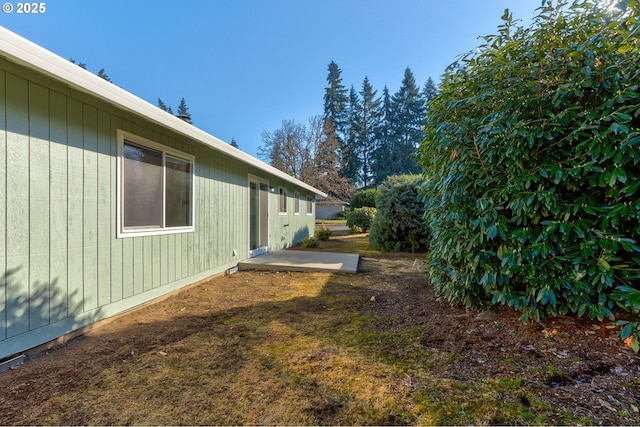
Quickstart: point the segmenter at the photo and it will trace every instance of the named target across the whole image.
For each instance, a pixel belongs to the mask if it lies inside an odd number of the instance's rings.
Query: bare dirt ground
[[[422,264],[423,254],[381,254],[368,248],[366,236],[344,236],[323,243],[322,250],[362,253],[359,274],[240,272],[230,276],[217,276],[127,315],[55,349],[30,357],[23,366],[0,374],[0,424],[103,425],[250,425],[573,424],[640,425],[640,358],[618,340],[616,326],[567,317],[554,318],[541,323],[522,324],[514,312],[506,308],[497,313],[478,313],[436,302]]]

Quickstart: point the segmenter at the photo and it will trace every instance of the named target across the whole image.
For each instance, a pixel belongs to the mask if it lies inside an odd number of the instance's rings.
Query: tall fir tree
[[[374,154],[376,147],[381,124],[380,120],[382,113],[380,109],[381,100],[376,97],[377,91],[373,89],[367,76],[365,77],[362,84],[362,88],[359,93],[360,97],[360,101],[355,106],[355,120],[352,124],[353,131],[355,138],[354,142],[356,146],[352,147],[356,154],[358,159],[358,169],[357,180],[364,188],[374,183]]]
[[[333,126],[335,130],[337,139],[340,140],[344,139],[345,129],[347,125],[348,105],[349,101],[347,88],[342,84],[341,70],[335,62],[331,61],[328,68],[327,82],[329,86],[325,88],[324,103],[324,113],[323,118],[330,118],[333,122]]]
[[[345,136],[343,141],[341,141],[341,174],[355,183],[359,185],[359,173],[360,167],[358,147],[358,140],[357,125],[360,108],[360,101],[358,93],[352,85],[349,91],[349,101],[347,111],[347,124],[345,127]]]
[[[377,139],[377,145],[373,157],[374,184],[378,185],[385,181],[387,177],[393,175],[392,166],[391,161],[394,143],[393,132],[393,122],[394,112],[390,93],[388,87],[384,85],[380,111],[381,115],[380,120],[381,123],[378,130]]]
[[[162,110],[168,113],[173,115],[173,112],[170,106],[167,106],[159,97],[158,99],[157,106]]]
[[[379,185],[390,175],[419,173],[421,169],[416,162],[417,147],[423,138],[427,101],[437,96],[437,88],[430,76],[423,89],[418,86],[410,68],[406,67],[400,89],[392,96],[385,85],[382,96],[378,99],[367,77],[365,77],[361,91],[356,91],[352,85],[348,91],[342,82],[341,70],[332,60],[328,67],[327,85],[325,89],[323,118],[332,122],[328,129],[333,129],[333,137],[340,143],[340,175],[361,186]]]
[[[328,85],[325,89],[324,100],[324,109],[323,118],[331,120],[335,139],[340,143],[340,171],[343,176],[351,176],[351,168],[348,151],[346,147],[346,142],[348,131],[349,100],[347,88],[342,84],[341,70],[335,62],[331,61],[328,67],[327,81]]]
[[[393,146],[391,162],[392,166],[391,174],[416,174],[421,170],[416,161],[416,151],[424,135],[425,111],[425,100],[417,85],[412,71],[407,66],[400,88],[392,97],[392,108],[393,112],[392,123]]]
[[[432,78],[430,76],[427,81],[423,90],[423,95],[427,103],[433,99],[438,96],[438,90]]]
[[[188,122],[188,123],[192,123],[191,113],[190,115],[189,110],[189,109],[186,104],[185,98],[183,97],[180,102],[178,108],[177,117],[178,117]]]

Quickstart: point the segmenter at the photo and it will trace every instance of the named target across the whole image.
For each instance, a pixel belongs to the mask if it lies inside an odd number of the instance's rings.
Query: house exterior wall
[[[316,219],[325,219],[327,220],[332,219],[339,213],[344,211],[346,204],[342,203],[338,204],[329,204],[317,203],[316,208]]]
[[[248,177],[251,173],[268,181],[272,187],[286,186],[289,194],[289,213],[279,216],[277,193],[270,193],[270,248],[277,249],[297,243],[313,232],[315,216],[306,214],[305,201],[298,216],[293,213],[293,193],[297,190],[304,199],[310,191],[295,187],[197,141],[180,136],[168,129],[70,88],[24,67],[0,58],[0,358],[20,352],[136,306],[234,266],[248,255]],[[152,236],[116,238],[118,129],[194,156],[195,232]]]

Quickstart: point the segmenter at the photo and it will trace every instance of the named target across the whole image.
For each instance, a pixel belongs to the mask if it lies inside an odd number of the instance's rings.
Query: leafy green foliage
[[[370,207],[376,207],[376,198],[378,194],[378,188],[370,188],[368,189],[360,190],[353,194],[350,204],[351,208]]]
[[[351,210],[342,210],[344,211],[340,211],[335,214],[332,219],[337,220],[346,220],[350,211]]]
[[[640,314],[640,290],[626,286],[619,286],[613,294],[612,296],[621,308],[631,311],[634,315],[639,316]],[[631,339],[631,347],[637,353],[640,349],[640,322],[633,322],[625,320],[620,320],[616,323],[623,327],[620,334],[621,339],[625,340],[629,338]]]
[[[627,12],[588,3],[546,2],[530,28],[518,27],[507,10],[497,35],[487,36],[477,52],[464,55],[448,69],[441,84],[439,96],[430,101],[426,128],[427,136],[421,147],[420,160],[428,175],[426,203],[431,231],[430,258],[432,282],[442,299],[471,306],[506,304],[520,310],[524,321],[557,314],[573,313],[595,319],[612,318],[615,303],[627,309],[637,306],[633,302],[640,283],[640,246],[636,243],[640,235],[640,83],[639,24],[637,3],[629,2]],[[624,334],[638,331],[637,323],[625,327]]]
[[[314,236],[315,237],[307,237],[303,238],[302,242],[302,246],[306,248],[317,248],[320,246],[320,242],[318,238]]]
[[[387,251],[409,251],[414,252],[428,248],[429,234],[428,228],[424,217],[424,207],[421,194],[424,178],[419,175],[401,175],[390,177],[380,186],[376,204],[377,212],[374,220],[371,226],[370,241],[371,246],[375,249]]]
[[[376,215],[376,208],[366,207],[362,207],[360,208],[356,208],[349,212],[347,219],[346,225],[351,228],[358,227],[362,232],[366,232],[370,228],[373,221]]]
[[[325,241],[329,240],[332,234],[332,230],[323,225],[321,227],[315,230],[314,237],[319,240],[324,241]]]

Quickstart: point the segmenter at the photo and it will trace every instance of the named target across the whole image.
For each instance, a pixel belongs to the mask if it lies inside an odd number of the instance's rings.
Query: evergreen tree
[[[324,118],[330,118],[333,122],[333,126],[338,140],[341,141],[345,138],[345,131],[348,121],[347,117],[349,100],[348,97],[348,91],[342,83],[341,70],[335,62],[331,61],[328,67],[328,71],[327,82],[329,86],[325,88],[324,103]]]
[[[360,102],[355,104],[355,116],[352,125],[355,141],[354,139],[355,147],[351,148],[357,154],[359,167],[358,172],[358,182],[365,187],[373,183],[374,178],[373,165],[374,154],[376,147],[377,139],[380,129],[380,119],[381,115],[380,106],[381,102],[379,98],[376,98],[377,91],[374,91],[367,77],[365,77],[362,84],[362,89],[359,94],[361,98]]]
[[[390,160],[392,156],[394,142],[393,133],[393,121],[394,113],[390,94],[386,84],[383,90],[381,109],[380,125],[377,136],[377,145],[373,157],[373,162],[374,184],[378,185],[385,181],[387,177],[394,174],[392,170]]]
[[[400,89],[392,96],[393,122],[392,131],[394,142],[391,161],[391,175],[402,174],[415,174],[421,172],[416,160],[416,150],[423,138],[425,117],[425,100],[420,92],[410,68],[406,67]]]
[[[158,99],[157,106],[162,110],[169,113],[173,115],[173,112],[170,106],[167,106],[159,97]]]
[[[232,137],[232,139],[230,143],[230,145],[234,147],[235,148],[239,148],[239,147],[234,137]]]
[[[436,86],[431,77],[429,77],[427,81],[423,90],[423,95],[425,99],[425,102],[428,102],[435,98],[438,94],[438,91]]]
[[[103,68],[98,71],[97,76],[109,82],[112,82],[111,78],[107,75],[104,68]],[[78,62],[73,58],[70,58],[69,61],[74,64],[87,71],[87,67],[86,63]]]
[[[80,67],[81,68],[86,70],[87,68],[86,64],[84,63],[77,62],[75,59],[71,58],[70,57],[69,61],[74,64]]]
[[[360,108],[360,100],[358,94],[353,86],[351,86],[349,92],[347,115],[347,122],[345,139],[341,143],[341,174],[352,181],[357,184],[358,182],[360,166],[359,158],[357,125]]]
[[[190,110],[189,109],[186,104],[184,97],[183,97],[180,102],[178,109],[177,117],[181,118],[189,123],[191,123],[191,115],[188,110]]]
[[[113,82],[112,81],[108,75],[106,73],[104,68],[103,68],[99,70],[97,74],[98,76],[109,82]]]
[[[328,119],[332,121],[331,129],[333,129],[334,137],[340,144],[340,171],[343,176],[353,177],[352,168],[349,151],[347,147],[346,141],[348,137],[349,111],[349,104],[348,91],[342,82],[341,71],[337,64],[332,60],[328,67],[327,82],[329,86],[325,88],[324,103],[324,111],[323,118]]]

